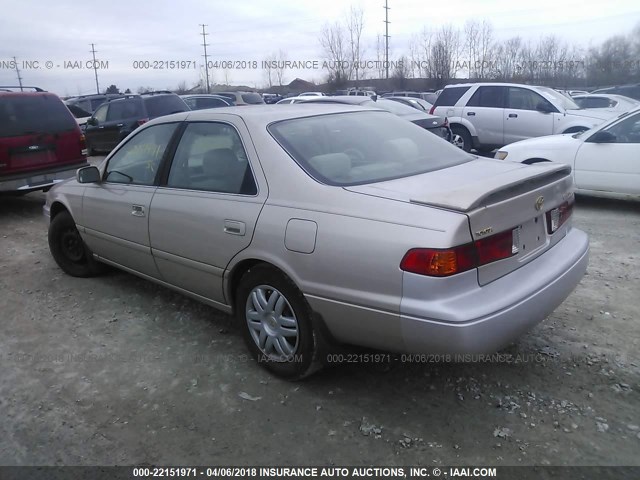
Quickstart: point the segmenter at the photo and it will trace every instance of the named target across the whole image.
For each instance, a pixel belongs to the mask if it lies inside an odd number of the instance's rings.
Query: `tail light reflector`
[[[149,118],[143,118],[145,119],[141,119],[137,121],[138,126],[140,126],[149,121]]]
[[[434,104],[429,111],[429,114],[433,115],[436,107],[435,106]]]
[[[574,204],[574,198],[571,199],[563,203],[557,207],[547,212],[546,213],[547,232],[550,234],[554,233],[571,217]]]
[[[402,259],[399,267],[404,271],[428,276],[441,277],[454,275],[484,265],[513,256],[518,253],[518,248],[514,241],[514,233],[517,229],[499,233],[474,242],[448,249],[417,248],[409,250]]]

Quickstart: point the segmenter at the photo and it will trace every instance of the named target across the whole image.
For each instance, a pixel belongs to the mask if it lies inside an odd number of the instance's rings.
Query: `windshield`
[[[538,87],[535,89],[547,99],[551,101],[554,105],[559,106],[566,110],[576,110],[580,108],[570,97],[566,96],[559,92],[551,88],[547,87]]]
[[[53,95],[19,95],[17,96],[3,96],[0,100],[0,137],[7,137],[18,136],[35,133],[59,133],[77,128],[77,124],[69,110],[59,98]]]
[[[424,129],[398,117],[385,112],[365,111],[316,116],[282,121],[269,126],[269,131],[280,144],[307,173],[319,182],[331,185],[346,186],[372,183],[420,174],[449,167],[472,160],[474,157],[438,138]]]
[[[248,104],[262,104],[264,103],[263,99],[261,95],[257,93],[242,93],[241,95],[244,102]]]

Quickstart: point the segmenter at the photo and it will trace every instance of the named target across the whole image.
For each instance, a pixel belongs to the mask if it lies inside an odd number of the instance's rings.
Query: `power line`
[[[16,57],[14,56],[13,58],[15,66],[15,68],[19,84],[21,92],[22,91],[23,91],[22,81],[22,77],[21,77],[19,68],[18,67],[18,63]]]
[[[209,72],[208,65],[208,58],[207,49],[206,47],[210,45],[206,43],[206,36],[208,35],[205,30],[206,24],[199,24],[202,28],[203,43],[202,45],[204,49],[205,69],[206,83],[207,93],[210,93]]]
[[[91,52],[93,56],[93,65],[95,77],[96,87],[96,94],[100,94],[98,79],[97,69],[95,53],[96,53],[94,44],[92,42],[91,44],[92,48]]]
[[[388,6],[388,0],[385,0],[385,4],[384,8],[385,10],[385,21],[384,19],[385,27],[385,65],[386,79],[390,78],[389,77],[389,60],[388,56],[389,52],[389,40],[388,27],[389,29],[388,13],[390,9]]]

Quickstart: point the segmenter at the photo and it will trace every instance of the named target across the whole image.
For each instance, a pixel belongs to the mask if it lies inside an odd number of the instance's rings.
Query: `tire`
[[[236,294],[236,314],[242,330],[245,342],[252,355],[260,365],[279,377],[290,380],[297,380],[309,375],[322,366],[318,359],[318,333],[314,330],[311,309],[301,292],[291,280],[276,269],[267,265],[259,265],[251,268],[241,279]]]
[[[65,273],[75,277],[88,277],[97,275],[103,271],[103,266],[94,259],[91,252],[83,241],[70,214],[65,211],[58,214],[54,217],[49,226],[48,235],[49,248],[53,257],[56,262]]]
[[[472,140],[471,136],[469,132],[465,127],[455,125],[451,127],[453,135],[452,143],[467,152],[471,151],[472,145]]]
[[[97,152],[89,142],[87,142],[87,156],[94,156],[98,153]]]

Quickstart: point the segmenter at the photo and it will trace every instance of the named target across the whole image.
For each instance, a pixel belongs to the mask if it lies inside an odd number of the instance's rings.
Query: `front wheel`
[[[316,357],[318,352],[316,333],[313,327],[311,309],[302,294],[292,281],[273,267],[260,264],[248,271],[241,279],[236,296],[236,311],[247,347],[259,364],[278,376],[292,380],[300,379],[312,373],[319,364]]]
[[[48,239],[50,250],[56,262],[64,272],[72,276],[79,277],[87,277],[99,274],[102,270],[102,265],[94,259],[91,252],[85,244],[80,235],[73,219],[69,213],[65,211],[60,213],[54,217],[49,226],[48,235]]]

